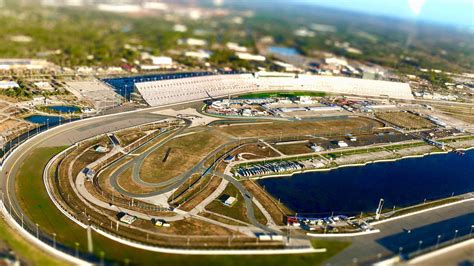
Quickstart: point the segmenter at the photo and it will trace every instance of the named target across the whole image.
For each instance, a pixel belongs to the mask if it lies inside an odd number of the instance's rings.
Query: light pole
[[[471,225],[469,236],[469,238],[471,238],[474,227],[474,225]]]
[[[437,249],[439,245],[440,241],[441,235],[438,235],[437,237],[437,241],[435,249],[436,248]]]
[[[101,251],[100,254],[100,265],[104,265],[104,260],[105,252]]]
[[[421,250],[421,246],[423,242],[421,239],[418,243],[418,245],[419,243],[417,252],[418,254]]]
[[[78,249],[80,244],[77,242],[75,242],[75,256],[78,257],[79,257],[79,255],[78,252],[79,254]]]
[[[56,250],[56,233],[53,233],[53,246]]]
[[[36,225],[36,236],[39,240],[39,226],[37,222]]]
[[[458,231],[456,228],[454,236],[453,241],[454,242],[457,236],[458,232]]]

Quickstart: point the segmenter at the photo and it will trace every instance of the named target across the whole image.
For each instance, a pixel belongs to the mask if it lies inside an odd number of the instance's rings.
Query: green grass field
[[[20,236],[14,230],[9,227],[4,220],[0,218],[0,242],[5,242],[9,248],[13,249],[18,257],[23,261],[31,265],[43,265],[47,266],[64,265],[63,262],[46,255],[45,253],[28,242]]]
[[[233,185],[229,183],[223,192],[219,197],[219,198],[225,195],[236,197],[237,201],[231,206],[226,206],[218,199],[209,204],[206,208],[207,210],[227,216],[248,223],[249,221],[247,217],[246,212],[245,202],[242,196],[237,188]]]
[[[65,148],[56,146],[53,148],[42,148],[34,150],[26,161],[30,163],[22,165],[17,177],[17,191],[20,202],[25,213],[46,232],[57,234],[57,241],[74,248],[75,242],[79,243],[79,250],[86,251],[86,231],[62,215],[51,202],[44,188],[42,180],[42,172],[49,159]],[[323,261],[334,255],[347,246],[335,245],[329,242],[319,242],[318,247],[327,247],[329,252],[314,254],[263,256],[192,256],[163,254],[141,250],[117,243],[93,232],[94,252],[98,257],[101,252],[105,252],[104,259],[121,263],[128,261],[132,264],[139,265],[147,265],[159,263],[163,265],[187,265],[191,263],[199,265],[261,265],[276,264],[321,265]],[[13,248],[19,252],[28,252],[23,246],[11,244]],[[55,265],[54,260],[46,261],[37,265]],[[0,227],[1,236],[7,235],[2,232]]]

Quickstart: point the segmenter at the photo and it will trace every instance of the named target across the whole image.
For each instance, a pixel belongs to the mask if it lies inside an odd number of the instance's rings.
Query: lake
[[[285,56],[292,56],[299,55],[299,52],[294,48],[285,47],[275,46],[270,46],[268,49],[269,52],[275,54]]]
[[[53,111],[63,113],[75,113],[80,111],[80,108],[76,106],[64,106],[61,105],[57,106],[47,106],[47,108]]]
[[[32,123],[39,124],[49,124],[47,125],[52,126],[58,124],[59,124],[60,121],[64,121],[65,120],[61,117],[57,116],[51,116],[37,115],[33,115],[25,118],[23,119]]]
[[[453,193],[457,195],[474,191],[474,149],[466,152],[463,156],[453,153],[433,155],[420,158],[412,158],[391,162],[375,163],[360,167],[353,167],[341,168],[325,172],[312,172],[294,175],[290,177],[262,179],[258,181],[269,193],[296,212],[301,213],[322,215],[331,213],[340,214],[356,214],[362,212],[375,212],[380,198],[384,198],[386,208],[390,209],[394,206],[408,206],[423,202],[425,198],[429,200],[449,197]]]

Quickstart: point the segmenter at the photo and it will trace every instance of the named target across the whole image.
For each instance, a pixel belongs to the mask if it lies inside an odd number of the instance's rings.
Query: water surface
[[[60,121],[64,121],[64,119],[62,117],[56,116],[35,115],[34,115],[24,118],[24,119],[32,123],[39,124],[47,124],[50,126],[54,125],[59,124]]]
[[[474,150],[470,150],[463,157],[454,153],[427,156],[422,158],[412,158],[391,162],[376,163],[360,167],[350,167],[337,169],[326,172],[313,172],[295,175],[291,177],[262,179],[258,181],[271,194],[287,206],[298,213],[327,214],[332,212],[344,214],[356,214],[362,212],[375,212],[380,198],[384,198],[386,209],[394,206],[406,206],[421,203],[426,199],[430,200],[442,198],[474,191]]]
[[[69,106],[60,105],[56,106],[48,106],[47,108],[53,111],[63,113],[75,113],[80,111],[80,108],[76,106]]]

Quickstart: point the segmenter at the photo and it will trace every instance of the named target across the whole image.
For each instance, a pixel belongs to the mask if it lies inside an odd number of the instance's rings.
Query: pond
[[[262,179],[258,181],[271,195],[296,212],[311,214],[328,214],[332,212],[342,214],[356,214],[362,212],[375,212],[381,197],[384,199],[386,208],[390,209],[394,206],[407,206],[421,203],[425,199],[429,200],[438,199],[474,191],[474,150],[469,150],[463,156],[455,153],[432,155],[420,158],[412,158],[391,162],[375,163],[360,167],[351,167],[341,168],[325,172],[312,172],[294,175],[290,177]]]

